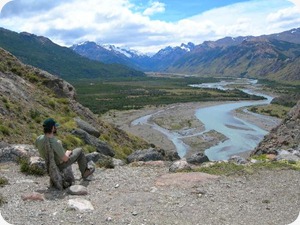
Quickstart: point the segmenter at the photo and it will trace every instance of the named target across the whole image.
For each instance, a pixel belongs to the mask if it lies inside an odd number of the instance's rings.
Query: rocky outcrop
[[[252,155],[269,154],[274,154],[278,155],[278,151],[285,149],[285,150],[290,149],[299,149],[300,145],[300,100],[297,104],[292,108],[286,117],[278,126],[273,129],[269,133],[252,153]]]
[[[98,130],[93,126],[87,122],[77,117],[77,118],[74,119],[77,124],[77,126],[81,129],[85,131],[89,134],[95,136],[97,138],[99,138],[100,134],[99,130]]]
[[[101,141],[97,138],[89,134],[85,131],[81,129],[76,129],[72,131],[72,135],[73,134],[77,136],[82,139],[85,143],[96,147],[96,151],[102,154],[107,155],[113,157],[115,154],[114,150],[107,144]]]
[[[187,158],[187,162],[193,164],[201,164],[205,162],[208,162],[209,160],[209,159],[204,153],[198,152]]]
[[[47,87],[51,89],[55,92],[58,97],[67,97],[71,99],[75,99],[76,98],[76,94],[75,89],[71,84],[45,71],[37,70],[35,69],[39,75],[40,76],[43,78],[45,78],[47,79],[44,79],[43,84]]]
[[[34,147],[33,145],[27,145],[19,144],[21,145],[15,144],[17,145],[10,145],[3,147],[5,148],[0,148],[0,162],[5,162],[12,161],[17,162],[19,158],[25,157],[38,156],[38,152]]]
[[[175,161],[169,168],[169,172],[174,172],[172,173],[178,172],[189,171],[191,170],[191,166],[189,164],[186,160],[187,159],[180,159],[182,160]]]
[[[157,161],[159,160],[172,161],[180,159],[180,158],[177,153],[172,152],[172,153],[167,152],[162,149],[149,148],[149,149],[135,151],[127,157],[128,164],[129,163],[137,161]]]

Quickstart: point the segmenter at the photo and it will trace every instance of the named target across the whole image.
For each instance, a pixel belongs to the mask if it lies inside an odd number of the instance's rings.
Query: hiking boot
[[[84,177],[84,179],[90,176],[95,170],[95,168],[89,168],[88,170],[87,168],[82,176],[83,179]]]

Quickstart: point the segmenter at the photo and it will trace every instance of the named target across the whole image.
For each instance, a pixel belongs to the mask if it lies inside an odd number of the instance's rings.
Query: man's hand
[[[65,152],[65,154],[62,159],[63,162],[67,162],[72,153],[72,151],[68,150]]]

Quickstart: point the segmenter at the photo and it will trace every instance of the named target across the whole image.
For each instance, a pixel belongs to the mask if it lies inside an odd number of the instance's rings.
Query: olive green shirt
[[[65,154],[65,149],[63,148],[61,143],[57,138],[53,137],[51,138],[49,138],[50,146],[53,150],[54,152],[54,156],[56,164],[59,165],[62,161],[62,159]],[[41,157],[45,159],[45,156],[46,152],[44,147],[45,135],[40,135],[36,140],[35,144],[38,150]]]

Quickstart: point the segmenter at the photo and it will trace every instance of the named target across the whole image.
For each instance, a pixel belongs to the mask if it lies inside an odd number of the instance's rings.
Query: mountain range
[[[162,49],[152,56],[138,54],[129,50],[117,48],[114,46],[107,47],[99,45],[93,42],[87,42],[72,46],[71,49],[80,54],[91,59],[107,63],[120,63],[139,70],[146,71],[163,72],[189,74],[201,76],[212,76],[216,77],[225,76],[263,78],[288,81],[300,80],[299,70],[300,54],[300,28],[299,28],[275,34],[258,36],[258,37],[251,36],[239,37],[227,37],[214,41],[206,41],[201,44],[197,45],[190,43],[175,47],[167,47]]]
[[[34,66],[56,75],[64,79],[69,80],[83,78],[106,78],[121,77],[142,76],[146,75],[144,73],[120,64],[107,64],[97,61],[91,60],[76,53],[69,48],[60,46],[54,43],[49,39],[45,37],[32,34],[25,32],[18,33],[0,27],[0,47],[8,51],[14,55],[24,63]]]
[[[100,45],[93,42],[85,42],[80,44],[74,45],[69,48],[60,46],[54,43],[48,38],[24,32],[18,33],[0,28],[0,47],[10,52],[23,62],[45,70],[62,78],[68,80],[84,78],[102,78],[106,79],[111,78],[141,76],[145,76],[145,72],[156,72],[185,74],[205,77],[241,77],[267,79],[285,81],[289,82],[300,81],[300,28],[295,29],[275,34],[258,36],[232,37],[227,37],[214,41],[206,41],[198,45],[191,43],[184,44],[174,47],[169,46],[160,50],[155,55],[146,55],[130,49],[124,49],[111,45]]]

